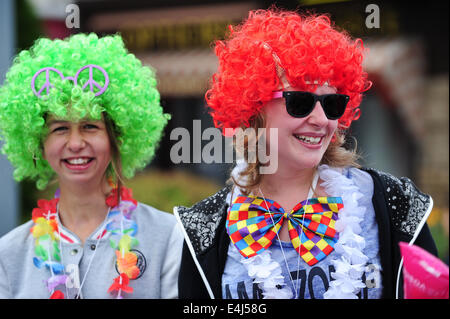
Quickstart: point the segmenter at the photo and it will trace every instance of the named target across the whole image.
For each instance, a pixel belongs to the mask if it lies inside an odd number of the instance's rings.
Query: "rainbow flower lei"
[[[121,191],[121,199],[118,203],[117,188],[114,188],[111,193],[106,199],[106,204],[111,208],[107,217],[106,231],[110,232],[110,246],[115,250],[116,256],[116,264],[119,274],[108,289],[108,293],[114,293],[118,299],[123,298],[122,293],[133,294],[133,288],[129,286],[129,280],[137,278],[140,274],[140,270],[137,266],[137,255],[131,250],[138,244],[138,240],[134,237],[137,232],[137,225],[132,219],[132,211],[136,209],[137,205],[137,201],[132,198],[132,191],[122,186]],[[35,256],[32,261],[37,268],[47,268],[50,272],[51,276],[45,282],[50,294],[50,299],[64,299],[65,296],[61,289],[56,289],[58,286],[65,285],[68,277],[65,273],[64,266],[61,261],[61,253],[59,243],[59,234],[57,218],[57,206],[59,199],[59,192],[57,191],[53,200],[37,200],[38,207],[33,209],[32,214],[32,219],[34,223],[31,229],[31,233],[35,239]]]

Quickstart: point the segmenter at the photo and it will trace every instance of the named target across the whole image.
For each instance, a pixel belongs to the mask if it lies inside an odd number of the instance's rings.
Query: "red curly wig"
[[[311,90],[326,82],[337,89],[339,93],[349,95],[350,99],[345,113],[339,120],[339,129],[347,129],[352,121],[359,118],[359,106],[362,99],[361,93],[369,89],[371,84],[362,68],[364,49],[361,38],[354,40],[344,31],[337,31],[327,15],[302,15],[296,12],[270,9],[250,11],[247,19],[240,25],[234,28],[230,26],[230,33],[224,41],[215,41],[215,52],[219,60],[218,72],[213,75],[211,88],[207,91],[205,97],[216,127],[224,129],[229,128],[248,127],[250,122],[262,109],[266,102],[271,101],[273,92],[280,86],[281,82],[279,70],[282,69],[290,85],[301,90]],[[310,80],[318,81],[316,85],[311,85]]]

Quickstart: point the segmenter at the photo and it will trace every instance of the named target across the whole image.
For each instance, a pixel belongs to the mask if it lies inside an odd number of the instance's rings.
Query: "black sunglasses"
[[[278,91],[274,93],[273,98],[279,98],[284,97],[286,101],[286,109],[289,115],[296,118],[300,118],[308,116],[313,110],[317,101],[320,101],[325,114],[328,119],[333,120],[339,119],[344,113],[349,100],[349,96],[341,94],[331,94],[317,95],[309,92],[299,91]]]

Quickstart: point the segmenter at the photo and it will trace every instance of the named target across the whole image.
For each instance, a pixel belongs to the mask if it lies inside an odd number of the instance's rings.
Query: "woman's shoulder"
[[[212,243],[215,237],[217,231],[226,214],[227,203],[226,198],[232,188],[228,186],[223,188],[216,193],[202,200],[190,207],[179,206],[174,208],[174,213],[177,217],[188,235],[196,252],[199,253],[207,249]]]
[[[353,185],[357,187],[359,191],[366,197],[372,197],[374,190],[374,183],[372,178],[370,174],[363,169],[351,166],[343,167],[331,167],[327,165],[319,165],[319,172],[321,179],[325,181],[325,184],[330,184],[334,187],[339,187],[345,190],[349,185]]]
[[[373,185],[374,185],[372,176],[366,171],[362,168],[352,167],[346,167],[348,168],[344,169],[344,174],[349,178],[362,189],[368,191],[366,190],[371,190],[371,193],[373,193]]]
[[[154,207],[144,203],[138,202],[138,204],[135,213],[136,218],[139,226],[141,226],[140,224],[156,226],[161,227],[172,227],[176,224],[176,220],[173,214],[160,210]]]
[[[419,189],[409,177],[399,177],[384,171],[369,167],[363,167],[359,168],[351,166],[341,168],[329,167],[325,165],[321,165],[321,171],[334,171],[334,174],[339,173],[352,180],[356,184],[362,188],[374,188],[377,190],[381,190],[394,198],[403,197],[413,198],[415,197],[426,199],[431,197],[419,190]]]
[[[385,205],[390,213],[391,219],[394,227],[404,233],[412,236],[429,215],[433,206],[433,201],[431,196],[421,191],[409,177],[398,177],[392,174],[373,168],[363,168],[358,170],[370,175],[373,181],[374,193],[373,201]]]
[[[0,255],[3,256],[8,255],[9,252],[16,252],[24,246],[22,245],[27,245],[31,242],[33,242],[33,238],[31,232],[31,228],[33,225],[33,221],[31,220],[19,226],[18,226],[7,233],[0,238]]]
[[[431,201],[431,196],[421,191],[410,178],[406,177],[398,177],[392,174],[373,168],[363,168],[359,171],[362,171],[370,175],[374,182],[375,188],[381,188],[387,194],[390,199],[405,199],[409,201],[417,199],[422,201],[427,202]]]
[[[198,202],[190,207],[178,206],[175,209],[179,215],[186,215],[187,213],[194,212],[198,213],[202,215],[209,216],[213,215],[217,213],[218,209],[222,208],[223,205],[226,204],[226,200],[227,196],[231,189],[232,188],[228,186],[223,188],[214,194]]]
[[[180,247],[183,240],[182,232],[178,229],[175,217],[171,213],[165,212],[149,205],[139,202],[134,213],[136,223],[138,228],[137,235],[143,254],[160,254],[161,256],[165,255],[165,251],[168,249],[175,250]]]

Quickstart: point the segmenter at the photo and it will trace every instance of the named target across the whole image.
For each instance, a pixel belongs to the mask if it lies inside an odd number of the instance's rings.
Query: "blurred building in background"
[[[170,141],[169,132],[175,127],[185,127],[192,131],[193,119],[202,119],[202,129],[213,126],[204,104],[204,95],[208,86],[208,81],[217,68],[217,60],[212,49],[214,40],[223,38],[230,24],[236,24],[243,20],[251,9],[268,8],[274,3],[281,8],[306,10],[318,13],[329,13],[338,26],[348,30],[352,36],[362,38],[369,51],[364,66],[375,85],[367,95],[361,107],[362,115],[352,129],[351,134],[356,137],[363,156],[363,164],[383,170],[398,176],[408,176],[417,182],[421,188],[433,195],[437,206],[448,207],[448,7],[448,2],[433,1],[426,5],[404,1],[301,1],[131,1],[77,1],[81,14],[81,28],[75,32],[95,32],[101,34],[121,33],[130,51],[135,53],[144,63],[156,68],[164,109],[173,115],[154,165],[166,169],[174,166],[169,157],[170,147],[177,141]],[[229,166],[221,164],[190,163],[182,166],[195,172],[224,182],[228,173]],[[367,7],[374,2],[379,10],[379,27],[371,27],[366,18],[373,12]]]
[[[121,33],[129,50],[145,63],[156,69],[163,106],[166,112],[172,114],[172,119],[167,127],[157,155],[151,166],[166,171],[180,168],[213,180],[220,185],[227,179],[231,164],[197,163],[173,164],[169,156],[171,147],[178,141],[170,141],[170,132],[177,127],[185,127],[192,133],[194,120],[201,120],[202,130],[213,125],[205,107],[204,96],[211,76],[217,68],[217,60],[213,51],[213,41],[224,37],[229,24],[236,24],[243,20],[251,9],[267,8],[274,4],[281,8],[304,10],[317,13],[328,13],[337,26],[346,30],[354,37],[360,37],[369,51],[364,65],[374,86],[366,95],[361,106],[361,118],[352,125],[350,135],[356,137],[358,148],[363,156],[362,164],[389,172],[397,176],[409,176],[420,188],[434,197],[437,220],[448,213],[449,142],[448,125],[449,121],[448,44],[448,1],[432,1],[425,3],[405,1],[353,1],[295,0],[274,1],[160,0],[145,1],[131,0],[126,1],[116,0],[28,0],[42,24],[43,34],[53,38],[62,38],[72,33],[85,32],[95,32],[100,35]],[[79,27],[67,28],[67,18],[73,12],[67,9],[70,4],[77,4],[80,21]],[[209,141],[201,141],[204,146]]]

